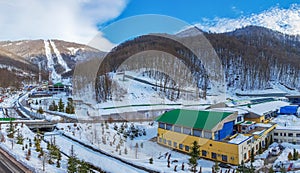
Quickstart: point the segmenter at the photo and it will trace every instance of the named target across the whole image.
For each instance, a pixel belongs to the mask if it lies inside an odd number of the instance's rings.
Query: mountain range
[[[299,36],[287,35],[267,28],[255,26],[248,26],[231,32],[219,33],[214,33],[204,32],[205,36],[210,42],[221,60],[225,73],[226,84],[229,89],[251,90],[258,89],[265,89],[271,87],[271,83],[282,83],[287,86],[294,89],[300,90],[300,41]],[[42,65],[43,79],[48,79],[48,71],[55,71],[56,75],[51,78],[55,78],[71,76],[77,62],[86,60],[92,57],[101,56],[105,53],[88,46],[80,44],[67,42],[60,40],[23,40],[21,41],[4,41],[0,42],[0,64],[2,76],[10,76],[8,79],[14,78],[19,79],[12,83],[11,80],[6,80],[1,77],[0,85],[3,87],[16,84],[23,80],[28,81],[33,80],[33,76],[35,76],[34,80],[37,80],[38,71],[38,64]],[[184,37],[194,37],[193,33],[185,32]],[[138,42],[140,38],[127,41],[128,44]],[[199,86],[204,86],[201,82]],[[118,49],[117,46],[114,50]]]

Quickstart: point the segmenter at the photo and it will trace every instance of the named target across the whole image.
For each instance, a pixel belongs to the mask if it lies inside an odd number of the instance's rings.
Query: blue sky
[[[125,9],[117,19],[125,18],[131,16],[143,14],[158,14],[167,15],[181,19],[192,24],[201,21],[202,18],[212,19],[216,17],[223,18],[236,18],[242,15],[250,15],[253,13],[259,13],[272,7],[277,6],[284,8],[289,8],[291,4],[295,3],[299,3],[299,0],[283,0],[279,1],[271,0],[247,0],[249,1],[241,0],[130,0]]]
[[[204,31],[217,32],[227,32],[239,28],[251,25],[263,26],[287,34],[300,35],[300,4],[299,0],[209,0],[100,0],[53,0],[49,1],[41,0],[23,0],[16,3],[10,0],[0,0],[0,40],[50,39],[57,39],[85,44],[88,44],[98,49],[108,51],[117,44],[127,39],[143,34],[154,32],[158,32],[173,33],[183,28],[187,25],[195,25]],[[157,14],[155,15],[142,16],[146,14]],[[290,4],[298,4],[296,7]],[[132,17],[138,15],[138,17]]]
[[[292,4],[297,4],[298,0],[283,0],[279,1],[271,0],[253,0],[249,1],[241,0],[212,0],[208,1],[200,0],[130,0],[118,17],[98,25],[99,30],[102,32],[107,39],[114,43],[119,43],[127,39],[129,39],[138,35],[154,32],[174,33],[176,31],[181,30],[184,24],[189,24],[191,25],[207,23],[217,23],[222,19],[239,19],[248,17],[262,13],[273,8],[284,9],[289,9]],[[164,22],[165,19],[159,20],[153,16],[141,17],[143,14],[155,14],[173,17],[173,19],[168,19]],[[221,31],[227,31],[228,25],[219,27]],[[140,15],[141,16],[133,19],[129,17]],[[243,26],[249,23],[244,22]],[[259,23],[260,25],[264,25],[263,23]],[[207,27],[203,27],[202,29]]]

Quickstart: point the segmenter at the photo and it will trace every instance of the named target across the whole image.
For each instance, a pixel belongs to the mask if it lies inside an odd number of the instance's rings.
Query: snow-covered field
[[[61,173],[66,172],[67,166],[67,158],[63,155],[62,158],[60,168],[57,168],[55,163],[51,165],[47,163],[45,165],[45,171],[43,171],[43,161],[44,157],[38,158],[39,152],[34,151],[36,149],[34,140],[35,134],[25,125],[22,126],[20,122],[19,124],[15,126],[15,130],[22,134],[24,139],[23,144],[17,144],[17,132],[15,133],[14,138],[8,138],[7,135],[7,128],[9,128],[9,124],[2,124],[1,127],[1,138],[0,147],[5,150],[10,152],[17,160],[25,164],[25,165],[29,165],[35,172],[46,172],[51,173],[56,172]],[[41,148],[42,146],[44,152],[48,152],[46,148],[47,144],[45,142],[41,141]],[[31,154],[28,159],[26,159],[27,153],[30,148]]]
[[[134,123],[127,123],[127,125],[122,123],[116,123],[109,124],[109,123],[86,124],[78,123],[58,124],[58,128],[67,135],[84,143],[100,150],[104,152],[130,162],[147,168],[161,172],[174,172],[174,168],[177,164],[177,172],[188,172],[189,167],[188,162],[189,156],[185,154],[174,151],[157,144],[153,139],[157,133],[157,123],[151,124],[149,126],[149,122],[136,122]],[[93,156],[89,157],[90,150],[83,149],[79,146],[77,146],[77,155],[89,162],[97,164],[105,170],[107,169],[117,173],[119,171],[110,167],[114,165],[102,165],[103,162],[98,163],[97,159],[93,157],[98,153],[91,152]],[[141,134],[131,140],[129,135],[126,139],[121,132],[121,125],[124,124],[124,131],[130,129],[131,125],[141,130],[145,129],[146,135]],[[211,168],[215,163],[211,161],[200,159],[198,162],[198,171],[202,166],[202,172],[207,173],[211,173]],[[62,149],[69,150],[72,144],[71,140],[61,136],[56,138],[62,141],[60,143]],[[170,168],[167,167],[167,157],[165,157],[165,153],[171,154],[170,160],[171,160]],[[153,164],[148,163],[150,158],[153,158]],[[184,171],[181,170],[182,163],[184,163]],[[98,154],[99,160],[103,159],[102,156]],[[113,130],[115,126],[118,126],[117,130]],[[134,172],[137,170],[131,170],[130,172]],[[173,164],[172,161],[176,161]]]

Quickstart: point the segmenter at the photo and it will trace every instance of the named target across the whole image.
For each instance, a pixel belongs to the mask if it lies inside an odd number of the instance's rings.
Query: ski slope
[[[67,72],[71,70],[68,66],[67,64],[62,57],[54,42],[51,40],[49,40],[55,54],[57,58],[58,62],[65,70],[65,72]]]
[[[49,70],[51,70],[52,73],[51,74],[52,81],[53,80],[56,82],[61,80],[61,75],[57,74],[57,72],[55,71],[53,58],[51,52],[50,45],[48,40],[44,40],[45,48],[45,52],[47,59],[47,66]]]

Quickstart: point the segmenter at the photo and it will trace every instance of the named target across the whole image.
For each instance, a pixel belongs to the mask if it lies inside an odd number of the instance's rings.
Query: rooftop
[[[226,112],[204,111],[194,110],[176,109],[167,112],[157,118],[157,121],[169,124],[178,125],[186,127],[207,130],[212,130],[218,123],[226,118],[231,115],[232,115],[232,113]]]
[[[289,103],[282,101],[270,101],[272,102],[267,102],[254,105],[253,105],[249,108],[250,107],[245,107],[245,109],[258,115],[263,115],[263,114],[271,111],[275,111],[279,109],[280,107],[289,105]]]
[[[228,143],[235,144],[239,144],[251,138],[251,136],[247,136],[242,134],[238,134],[237,136],[229,141],[228,142]]]

